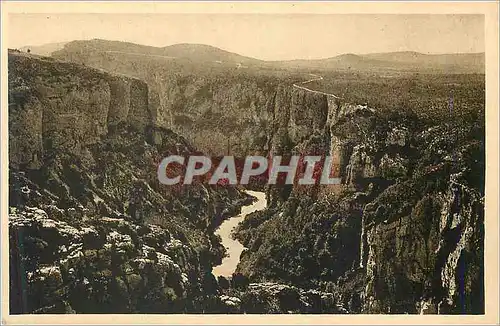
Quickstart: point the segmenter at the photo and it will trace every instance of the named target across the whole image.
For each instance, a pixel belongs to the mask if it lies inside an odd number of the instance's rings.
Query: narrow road
[[[312,79],[308,80],[298,83],[293,83],[293,87],[303,90],[336,98],[337,99],[341,99],[337,95],[330,93],[323,92],[311,89],[304,86],[309,83],[316,81],[323,80],[322,76],[310,73],[309,75],[313,77]],[[172,56],[168,56],[149,54],[137,53],[112,50],[109,50],[105,53],[116,53],[130,55],[140,56],[155,57],[169,59],[176,59],[177,57]],[[249,68],[240,64],[237,68]]]
[[[314,78],[298,83],[293,83],[293,87],[303,90],[336,98],[341,99],[336,94],[329,93],[313,90],[304,86],[309,83],[316,81],[323,80],[322,76],[310,73],[309,75]],[[128,52],[112,50],[109,50],[105,53],[117,53],[122,54],[139,56],[154,57],[169,59],[175,59],[178,57],[171,56],[167,56],[151,54],[136,53],[132,52]],[[249,68],[240,64],[237,68]]]
[[[264,192],[246,191],[248,194],[257,198],[256,202],[247,206],[243,206],[239,215],[224,221],[216,231],[215,234],[221,236],[222,244],[226,249],[228,255],[222,259],[222,264],[213,268],[212,275],[219,276],[230,277],[234,273],[239,262],[241,254],[245,248],[241,243],[233,238],[233,231],[240,222],[244,220],[245,216],[253,212],[264,209],[267,204],[266,196]]]
[[[324,92],[313,90],[304,86],[302,86],[315,81],[323,80],[323,77],[319,75],[313,74],[308,74],[313,77],[312,79],[308,80],[298,83],[294,83],[293,86],[294,87],[303,90],[308,91],[314,93],[320,94],[340,99],[340,97],[339,97],[334,94]]]

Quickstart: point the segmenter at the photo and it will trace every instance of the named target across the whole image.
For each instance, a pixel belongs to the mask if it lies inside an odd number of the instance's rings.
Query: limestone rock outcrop
[[[377,313],[480,313],[484,310],[483,281],[484,225],[484,122],[451,121],[423,127],[415,115],[402,113],[390,114],[379,112],[366,106],[350,104],[324,94],[301,90],[282,89],[276,95],[273,125],[277,127],[271,137],[270,155],[308,154],[317,151],[334,157],[342,184],[325,186],[272,185],[267,189],[269,206],[268,210],[248,215],[238,231],[238,237],[248,249],[243,254],[238,270],[253,281],[283,281],[306,288],[318,288],[333,292],[337,301],[350,312]],[[291,117],[298,112],[310,122],[299,125]]]
[[[212,266],[220,263],[225,251],[213,231],[230,212],[236,212],[249,198],[234,187],[216,187],[199,183],[178,188],[161,185],[157,179],[157,167],[163,157],[170,154],[188,155],[195,151],[184,138],[167,129],[154,126],[149,100],[150,96],[146,83],[133,78],[115,75],[84,66],[10,51],[9,56],[9,219],[10,303],[11,313],[165,313],[202,312],[206,307]]]

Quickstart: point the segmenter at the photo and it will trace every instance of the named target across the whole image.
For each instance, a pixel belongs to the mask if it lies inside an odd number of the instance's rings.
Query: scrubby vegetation
[[[476,76],[428,76],[420,80],[419,89],[430,89],[425,93],[406,86],[414,78],[400,76],[389,87],[381,80],[371,81],[351,75],[344,80],[336,79],[329,85],[310,85],[330,92],[333,87],[347,87],[345,97],[371,105],[377,100],[374,113],[363,109],[344,113],[332,122],[329,132],[323,134],[324,139],[331,139],[341,160],[342,185],[335,191],[318,188],[304,191],[300,188],[271,190],[269,194],[278,198],[268,210],[249,215],[239,227],[238,237],[248,249],[242,256],[238,270],[253,281],[282,282],[335,293],[336,300],[351,312],[417,313],[428,304],[441,313],[481,313],[483,309],[483,231],[484,211],[485,135],[483,78]],[[468,81],[467,86],[461,86],[453,108],[447,107],[446,94],[450,80]],[[308,142],[300,141],[293,144],[291,151],[302,151],[304,147],[310,149],[312,136]],[[410,106],[392,103],[395,94]],[[315,130],[315,137],[323,132]]]
[[[444,122],[462,117],[466,119],[476,116],[480,118],[484,118],[485,88],[485,74],[458,74],[454,73],[444,74],[440,73],[432,74],[426,73],[390,71],[379,73],[349,72],[318,72],[324,79],[308,83],[307,88],[335,94],[343,98],[347,103],[366,104],[380,112],[382,116],[391,112],[412,113],[429,124]]]
[[[11,274],[21,276],[10,281],[13,312],[96,312],[343,313],[419,313],[425,311],[444,313],[480,313],[484,312],[483,272],[485,147],[484,75],[420,72],[416,70],[311,70],[283,69],[286,65],[237,65],[233,55],[227,63],[210,61],[212,50],[203,52],[203,65],[190,58],[172,59],[164,52],[139,47],[114,43],[111,49],[81,46],[86,42],[72,44],[53,55],[78,64],[14,53],[9,67],[10,211]],[[243,252],[237,272],[231,279],[215,279],[210,268],[221,261],[223,249],[213,230],[249,198],[233,187],[196,185],[179,189],[162,187],[156,180],[156,165],[166,153],[194,153],[194,147],[216,157],[227,153],[241,157],[248,154],[279,155],[329,152],[337,157],[342,186],[270,186],[267,190],[269,209],[248,215],[238,230],[237,237],[248,249]],[[340,100],[291,85],[309,78],[306,72],[319,74],[325,78],[306,84],[307,88],[338,95]],[[111,76],[90,66],[135,77]],[[78,268],[71,271],[66,262],[73,260]]]

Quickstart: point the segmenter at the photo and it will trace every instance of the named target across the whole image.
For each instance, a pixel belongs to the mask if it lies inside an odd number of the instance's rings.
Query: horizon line
[[[115,42],[127,43],[136,45],[161,49],[176,45],[199,45],[212,47],[223,51],[245,57],[256,60],[267,62],[294,61],[306,61],[325,60],[334,58],[345,55],[352,55],[361,56],[381,54],[402,53],[412,53],[431,56],[436,55],[462,55],[485,54],[485,51],[477,52],[428,52],[426,53],[413,50],[388,51],[386,52],[374,52],[362,53],[344,52],[333,56],[317,58],[305,58],[283,59],[275,59],[271,60],[265,59],[261,59],[241,53],[231,51],[215,45],[204,43],[192,43],[186,42],[174,43],[162,46],[149,45],[123,40],[115,40],[99,38],[78,39],[74,39],[69,41],[58,41],[34,45],[24,45],[18,48],[18,49],[30,47],[39,47],[48,45],[65,43],[65,45],[72,42],[85,41],[92,41],[96,40],[100,41]],[[16,48],[7,47],[11,50]]]

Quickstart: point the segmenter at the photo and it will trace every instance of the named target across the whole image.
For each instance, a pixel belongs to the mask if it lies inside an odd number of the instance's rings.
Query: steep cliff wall
[[[148,84],[160,94],[160,102],[159,111],[165,118],[159,124],[166,126],[187,137],[194,144],[201,149],[217,155],[228,154],[242,156],[249,153],[267,150],[266,133],[271,112],[271,102],[274,96],[274,90],[278,82],[277,78],[256,76],[229,71],[227,76],[223,76],[218,72],[191,74],[182,73],[176,77],[169,72],[162,73],[170,78],[161,80],[154,80],[148,79]]]
[[[113,75],[80,65],[12,52],[9,56],[9,216],[10,304],[11,313],[139,313],[200,312],[205,310],[210,299],[217,294],[211,267],[220,263],[225,251],[213,231],[228,214],[235,213],[248,198],[233,187],[213,187],[197,184],[179,189],[160,185],[157,179],[157,166],[165,155],[191,153],[195,151],[184,138],[167,129],[154,127],[147,85],[137,79]]]
[[[115,76],[84,66],[54,61],[44,57],[36,57],[14,52],[9,52],[9,113],[11,121],[16,122],[10,124],[10,164],[40,166],[42,157],[57,149],[78,151],[82,145],[89,145],[97,142],[100,138],[108,133],[108,128],[122,122],[130,125],[140,131],[153,124],[152,116],[148,104],[148,89],[146,83],[134,78]]]
[[[306,287],[319,288],[336,293],[336,298],[350,312],[381,313],[479,313],[484,310],[483,283],[483,266],[484,122],[473,117],[453,119],[430,126],[422,123],[415,115],[404,113],[379,113],[369,107],[345,103],[335,97],[302,89],[279,89],[274,100],[273,132],[270,136],[270,151],[272,155],[327,153],[335,158],[342,184],[326,186],[273,185],[268,188],[269,210],[249,215],[238,230],[238,237],[248,249],[242,255],[239,271],[256,281],[285,281]]]
[[[185,296],[179,286],[175,298],[199,300],[199,288],[214,281],[201,276],[211,263],[200,261],[204,258],[221,259],[217,241],[205,235],[215,226],[210,217],[221,213],[223,198],[236,198],[234,193],[221,193],[205,187],[195,187],[180,193],[165,192],[148,172],[165,153],[175,153],[177,144],[189,150],[186,141],[161,126],[171,126],[184,133],[194,142],[219,153],[259,153],[275,155],[333,155],[342,185],[278,185],[267,188],[269,209],[247,216],[237,235],[248,249],[242,255],[239,270],[253,281],[269,281],[316,289],[335,294],[334,300],[350,312],[384,313],[481,313],[484,309],[483,278],[484,117],[456,111],[458,117],[438,114],[442,119],[429,123],[401,108],[400,112],[375,111],[365,105],[347,103],[335,97],[295,87],[283,80],[254,82],[255,76],[222,69],[198,74],[198,66],[189,74],[175,63],[166,64],[164,60],[119,60],[108,54],[90,53],[78,59],[91,65],[144,78],[154,91],[147,91],[144,84],[136,79],[110,75],[88,68],[68,64],[52,65],[50,60],[15,55],[12,59],[27,64],[10,79],[9,126],[12,165],[30,173],[26,186],[20,182],[13,198],[24,198],[24,192],[30,191],[29,201],[33,207],[42,205],[30,197],[44,190],[68,214],[80,204],[94,214],[140,220],[145,216],[162,225],[196,252],[191,265],[173,259],[190,278],[191,292]],[[140,303],[160,296],[159,312],[175,300],[170,289],[160,287],[164,293],[148,293]],[[139,241],[137,255],[127,256],[128,261],[145,258],[144,248]],[[41,179],[40,173],[48,184],[30,186],[29,181]],[[16,219],[33,213],[26,210],[12,213]],[[148,269],[141,265],[133,273],[142,277]],[[158,241],[151,246],[162,253],[164,242]],[[43,63],[48,66],[34,74],[30,69]],[[141,289],[159,285],[140,281]],[[68,133],[77,119],[82,126]],[[69,155],[56,158],[59,149]],[[68,84],[77,90],[61,91]],[[35,240],[31,258],[37,255]],[[127,231],[141,239],[145,235]],[[124,277],[120,273],[112,272],[113,277]],[[132,309],[143,310],[132,303]],[[485,107],[480,100],[476,107]],[[103,233],[112,233],[105,226]],[[75,75],[68,69],[78,69]]]
[[[155,126],[168,128],[182,135],[199,149],[210,154],[219,155],[230,153],[239,156],[251,153],[268,151],[266,133],[271,112],[271,106],[276,88],[280,85],[288,85],[303,76],[283,71],[253,67],[237,69],[233,64],[213,62],[198,62],[179,58],[172,60],[171,58],[147,55],[135,55],[125,52],[106,51],[98,46],[85,47],[82,42],[70,42],[65,48],[52,54],[56,58],[81,63],[108,71],[136,77],[147,82],[150,90],[149,102]]]

